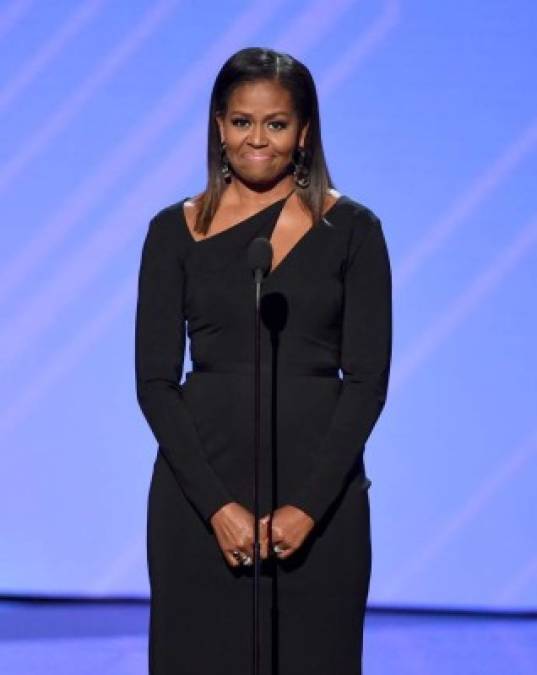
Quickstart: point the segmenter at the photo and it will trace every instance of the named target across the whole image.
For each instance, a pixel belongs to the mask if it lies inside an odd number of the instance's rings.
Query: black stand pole
[[[260,421],[261,403],[261,320],[260,304],[261,298],[261,284],[265,275],[270,271],[273,255],[272,246],[268,238],[258,237],[250,245],[248,251],[248,264],[254,275],[255,287],[255,316],[254,357],[254,465],[253,488],[254,514],[255,521],[254,532],[254,561],[253,616],[253,675],[259,675],[260,669],[260,643],[259,606],[261,557],[260,553],[259,510],[259,461],[261,449],[261,425]]]
[[[254,630],[253,643],[254,647],[253,654],[253,675],[259,675],[260,659],[259,602],[260,568],[261,562],[260,554],[259,511],[259,459],[261,440],[260,407],[260,294],[262,274],[261,270],[256,270],[255,277],[255,290],[256,294],[255,311],[255,319],[254,394],[254,436],[254,473],[253,492],[255,525],[254,530],[254,578],[253,601],[253,624]]]

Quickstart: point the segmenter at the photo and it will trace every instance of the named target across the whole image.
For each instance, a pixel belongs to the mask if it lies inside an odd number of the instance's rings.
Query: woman
[[[272,266],[261,287],[261,419],[263,444],[260,461],[261,600],[261,673],[285,675],[358,675],[361,671],[363,620],[370,579],[371,553],[368,487],[363,461],[364,447],[386,400],[391,353],[391,276],[387,249],[379,219],[369,208],[334,190],[323,155],[316,90],[309,69],[290,56],[267,49],[251,48],[238,51],[224,64],[215,81],[211,97],[208,138],[208,185],[203,193],[163,208],[151,221],[142,252],[136,322],[136,379],[139,404],[159,444],[148,499],[148,565],[151,593],[149,668],[152,675],[248,675],[252,660],[252,569],[254,526],[252,485],[254,422],[253,384],[255,287],[247,259],[248,244],[259,235],[270,239],[274,253]],[[193,369],[181,386],[187,320]]]

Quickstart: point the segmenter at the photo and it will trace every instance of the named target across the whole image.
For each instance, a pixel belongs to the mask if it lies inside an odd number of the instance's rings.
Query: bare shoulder
[[[343,194],[341,193],[334,188],[330,188],[327,193],[325,200],[325,209],[331,208]]]
[[[183,203],[184,203],[185,209],[187,209],[195,211],[197,210],[201,199],[203,197],[203,193],[198,193],[198,194],[192,197],[185,199]]]
[[[342,193],[333,188],[330,188],[327,193],[325,197],[323,209],[323,215],[324,215],[331,211],[332,207],[339,201],[341,197],[343,197]]]

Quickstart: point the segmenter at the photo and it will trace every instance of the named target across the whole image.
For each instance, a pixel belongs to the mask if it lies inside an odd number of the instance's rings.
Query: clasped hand
[[[260,557],[264,560],[270,555],[277,555],[277,559],[285,559],[294,553],[302,544],[312,529],[315,523],[314,519],[299,508],[289,505],[285,505],[262,517],[259,522]],[[252,513],[238,502],[230,502],[218,510],[211,518],[211,524],[224,557],[230,566],[236,567],[242,564],[233,556],[233,551],[239,551],[253,558],[254,536],[255,519]],[[278,545],[281,552],[275,554],[272,548]]]

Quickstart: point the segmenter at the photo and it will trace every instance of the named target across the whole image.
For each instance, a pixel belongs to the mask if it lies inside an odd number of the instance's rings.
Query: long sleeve
[[[360,220],[353,225],[345,273],[340,366],[343,374],[342,387],[328,430],[316,451],[313,468],[309,471],[291,503],[306,512],[317,522],[342,490],[352,470],[361,459],[365,449],[365,443],[373,429],[386,401],[392,349],[392,286],[389,256],[380,220],[367,208],[353,216]]]
[[[185,321],[183,313],[183,297],[184,275],[181,257],[181,243],[176,222],[158,214],[150,222],[142,251],[138,282],[138,293],[135,330],[135,362],[137,399],[141,409],[164,455],[171,466],[183,492],[208,525],[212,514],[225,504],[234,500],[204,456],[201,442],[191,415],[184,402],[180,382],[183,373],[185,344]]]

